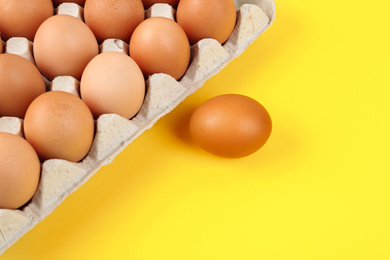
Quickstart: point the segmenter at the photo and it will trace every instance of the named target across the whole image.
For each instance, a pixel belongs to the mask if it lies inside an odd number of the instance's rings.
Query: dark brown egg
[[[134,30],[144,19],[144,8],[141,0],[86,0],[84,8],[84,16],[85,22],[91,29],[100,43],[107,39],[113,38],[116,39],[120,39],[128,43]]]

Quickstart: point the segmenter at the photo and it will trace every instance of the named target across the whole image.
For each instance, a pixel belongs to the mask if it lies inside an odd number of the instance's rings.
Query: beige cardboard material
[[[0,255],[21,237],[52,212],[68,196],[80,187],[104,165],[111,163],[115,156],[146,130],[153,126],[156,121],[172,110],[189,95],[193,93],[231,61],[238,56],[258,37],[272,24],[275,16],[275,4],[273,0],[236,0],[237,12],[237,23],[233,33],[226,43],[222,45],[212,39],[204,39],[191,47],[191,63],[185,75],[178,81],[165,74],[156,74],[147,79],[147,94],[143,105],[137,116],[130,120],[126,119],[114,114],[102,115],[96,122],[96,135],[91,150],[85,159],[78,163],[74,163],[57,159],[45,161],[42,166],[42,175],[39,187],[33,198],[24,208],[16,210],[0,209]],[[32,54],[32,43],[23,38],[10,38],[6,44],[6,52],[18,54],[34,62]],[[71,77],[58,77],[51,82],[47,82],[48,90],[64,90],[79,96],[79,82]],[[3,117],[0,121],[0,131],[9,132],[23,136],[23,120],[17,118]],[[169,6],[165,4],[158,4],[146,11],[146,16],[163,16],[174,19],[175,11]],[[101,52],[116,51],[127,53],[128,45],[120,40],[108,39],[100,47]],[[74,4],[66,4],[57,8],[55,12],[69,14],[82,19],[82,8]]]

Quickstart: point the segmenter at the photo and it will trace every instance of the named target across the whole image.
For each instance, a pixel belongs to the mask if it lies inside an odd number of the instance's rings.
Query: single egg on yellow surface
[[[269,114],[265,108],[257,101],[247,96],[235,94],[225,94],[209,99],[197,108],[193,113],[190,119],[189,127],[190,133],[193,139],[200,147],[213,154],[224,157],[233,158],[237,158],[247,156],[259,150],[267,141],[271,133],[272,127],[272,122]]]
[[[46,20],[39,28],[36,34],[33,47],[33,53],[38,68],[45,77],[51,80],[58,76],[71,76],[79,80],[85,67],[91,59],[99,53],[99,47],[96,38],[88,26],[79,19],[69,15],[56,15]]]
[[[34,99],[46,91],[46,86],[43,78],[37,67],[28,60],[20,56],[13,54],[6,53],[0,55],[0,116],[10,116],[24,118],[27,108]]]
[[[55,159],[63,159],[73,162],[77,162],[81,160],[86,156],[90,149],[94,138],[94,120],[91,112],[85,103],[78,97],[67,92],[59,91],[50,91],[41,95],[34,100],[28,108],[26,114],[24,121],[24,131],[26,139],[34,148],[39,156],[42,160]]]
[[[24,205],[32,198],[36,191],[39,183],[41,167],[38,156],[32,146],[23,138],[17,135],[6,133],[0,133],[0,209],[16,209]]]
[[[87,65],[81,79],[80,86],[80,94],[82,99],[90,109],[96,119],[103,114],[114,113],[119,115],[128,119],[132,118],[139,111],[144,99],[145,93],[145,81],[141,70],[134,60],[126,54],[111,51],[99,54]]]
[[[234,0],[215,0],[211,1],[207,0],[181,0],[177,8],[177,23],[184,29],[189,39],[191,44],[195,44],[202,39],[207,38],[213,38],[222,44],[229,38],[236,24],[236,8]]]
[[[33,41],[36,32],[38,28],[43,22],[54,14],[54,10],[53,8],[52,1],[48,0],[42,0],[38,1],[34,0],[2,0],[0,3],[0,31],[3,39],[7,40],[12,37],[26,37],[29,41]]]
[[[129,49],[130,56],[135,60],[140,67],[145,77],[150,76],[155,73],[164,73],[169,75],[178,80],[183,76],[189,65],[191,52],[188,39],[182,28],[174,21],[168,18],[162,17],[152,17],[142,22],[135,30],[130,40]]]

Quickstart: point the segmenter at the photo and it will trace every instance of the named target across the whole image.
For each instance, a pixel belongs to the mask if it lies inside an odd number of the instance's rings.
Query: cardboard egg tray
[[[275,16],[275,4],[273,0],[236,0],[237,14],[237,21],[235,29],[229,39],[223,45],[212,39],[204,39],[191,47],[191,61],[188,69],[184,76],[178,81],[165,74],[154,74],[146,81],[147,93],[142,107],[138,114],[130,120],[126,119],[114,114],[106,114],[99,117],[96,121],[96,132],[93,144],[89,153],[81,162],[75,163],[58,159],[54,159],[43,162],[40,183],[37,191],[31,201],[22,208],[17,210],[0,209],[0,255],[27,232],[52,212],[68,196],[76,190],[104,165],[111,163],[114,158],[118,154],[136,138],[155,123],[160,118],[172,110],[189,95],[198,89],[210,78],[216,74],[232,60],[238,56],[259,36],[272,24]],[[17,54],[24,57],[34,63],[32,52],[33,43],[24,38],[15,37],[8,40],[5,44],[5,52]],[[56,78],[51,82],[46,80],[48,91],[63,90],[79,96],[79,81],[71,77],[65,76]],[[0,132],[9,132],[23,136],[23,119],[8,117],[1,117],[0,122]],[[175,19],[175,10],[166,4],[156,4],[145,12],[146,17],[162,16]],[[109,39],[100,45],[100,52],[116,51],[128,54],[128,45],[121,40]],[[83,8],[75,4],[65,3],[56,8],[56,14],[69,14],[83,20]]]

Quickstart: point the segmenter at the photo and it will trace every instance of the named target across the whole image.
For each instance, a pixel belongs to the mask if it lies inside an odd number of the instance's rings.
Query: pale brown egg
[[[46,20],[39,28],[36,35],[33,47],[33,51],[36,63],[39,69],[44,76],[51,80],[58,76],[72,76],[77,79],[80,80],[83,71],[88,62],[99,53],[99,47],[96,39],[94,35],[87,25],[80,20],[70,15],[56,15]]]
[[[164,73],[171,76],[177,80],[181,78],[188,67],[190,60],[190,45],[187,37],[184,31],[177,23],[170,19],[163,17],[153,17],[144,21],[138,26],[134,32],[129,45],[129,51],[130,55],[138,64],[146,77],[147,77],[155,73]]]
[[[215,0],[211,1],[207,0],[181,0],[177,8],[177,13],[176,15],[178,24],[184,29],[189,39],[191,44],[194,44],[200,40],[206,38],[213,38],[222,44],[229,38],[236,24],[236,8],[234,0]]]
[[[127,55],[116,52],[105,52],[95,57],[87,66],[82,76],[80,84],[80,93],[83,100],[88,106],[96,119],[103,114],[114,113],[122,116],[128,119],[132,118],[139,110],[143,102],[145,94],[145,81],[141,70],[134,60]]]
[[[85,0],[54,0],[52,1],[54,6],[57,6],[63,3],[75,3],[81,6],[84,6],[85,2]]]
[[[153,5],[157,3],[165,3],[170,5],[174,8],[176,9],[179,2],[179,0],[142,0],[145,9],[151,8],[150,7]]]
[[[41,167],[39,159],[34,149],[26,140],[19,136],[8,133],[0,133],[0,209],[15,209],[19,208],[28,202],[32,198],[36,191],[39,183]]]
[[[23,118],[28,107],[35,98],[46,91],[46,86],[43,78],[38,69],[28,60],[20,56],[13,54],[6,53],[0,55],[0,116],[11,116]]]
[[[67,92],[59,91],[50,91],[41,95],[32,102],[27,111],[24,122],[24,131],[26,139],[34,148],[39,156],[42,160],[53,159],[63,159],[73,162],[77,162],[83,159],[89,151],[94,137],[94,120],[92,114],[87,106],[81,99],[74,95]]]
[[[85,22],[91,29],[100,43],[107,39],[113,38],[116,39],[120,39],[128,43],[134,30],[144,19],[145,15],[143,5],[141,0],[86,0],[84,8],[84,18]]]
[[[12,37],[24,37],[31,41],[33,41],[35,33],[40,25],[48,18],[54,14],[54,11],[52,3],[50,0],[42,0],[38,1],[34,0],[2,0],[0,4],[0,31],[3,39],[7,40]]]
[[[271,134],[272,126],[272,122],[269,114],[263,106],[255,100],[244,95],[230,94],[226,94],[209,99],[198,107],[191,116],[189,126],[190,133],[194,141],[201,147],[209,152],[219,156],[231,158],[237,158],[247,156],[259,150],[266,142]]]

